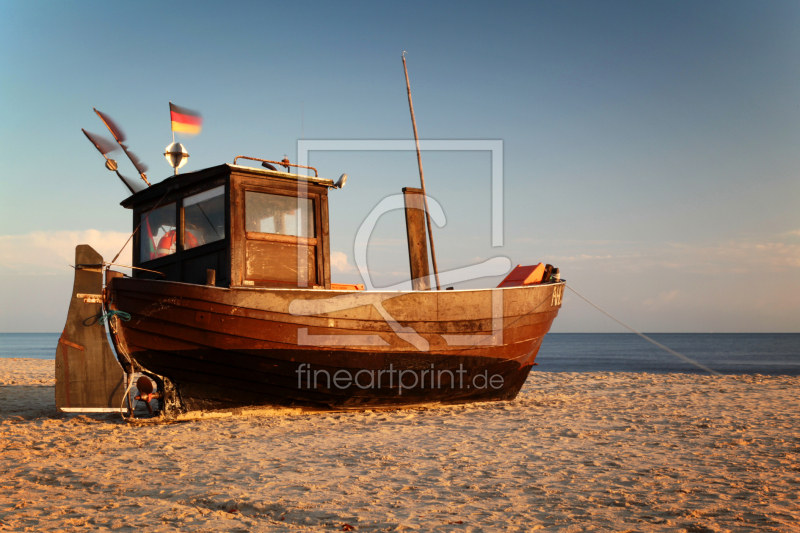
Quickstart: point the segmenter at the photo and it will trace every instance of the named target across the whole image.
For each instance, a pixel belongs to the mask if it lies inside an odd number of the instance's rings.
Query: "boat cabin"
[[[122,206],[133,210],[133,265],[135,278],[158,279],[195,284],[212,284],[220,287],[331,288],[330,273],[328,190],[335,187],[333,180],[309,176],[280,171],[235,164],[241,156],[232,163],[177,175],[138,192],[122,202]]]

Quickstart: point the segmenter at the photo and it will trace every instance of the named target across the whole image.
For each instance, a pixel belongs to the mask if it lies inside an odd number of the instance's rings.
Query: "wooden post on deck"
[[[402,56],[407,86],[409,105],[414,134],[416,147],[421,186],[421,190],[425,217],[427,224],[428,235],[430,239],[431,252],[431,256],[436,286],[437,290],[441,290],[435,251],[430,215],[428,207],[427,195],[425,191],[425,185],[418,134],[415,118],[408,74],[404,51]],[[411,278],[416,279],[413,273]],[[426,273],[427,271],[427,261],[426,263]]]
[[[413,291],[431,290],[429,275],[429,266],[427,249],[424,193],[422,189],[406,187],[402,189],[404,194],[405,212],[407,231],[410,267]]]

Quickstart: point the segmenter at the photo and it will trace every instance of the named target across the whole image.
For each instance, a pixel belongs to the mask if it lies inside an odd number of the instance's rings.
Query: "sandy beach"
[[[663,375],[623,373],[533,373],[515,402],[413,410],[241,417],[153,426],[129,426],[113,415],[67,416],[55,413],[53,361],[0,358],[0,530],[17,531],[283,531],[287,530],[424,531],[800,531],[800,381],[799,377]]]

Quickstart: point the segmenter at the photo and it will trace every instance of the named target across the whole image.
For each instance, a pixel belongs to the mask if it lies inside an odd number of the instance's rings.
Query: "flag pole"
[[[171,101],[169,102],[170,106],[170,119],[171,125],[170,123],[170,128],[172,132],[172,138],[174,144],[175,142],[174,128],[173,130],[172,128],[172,122],[171,118],[172,116],[171,110],[172,112],[172,103]]]
[[[418,135],[414,112],[409,79],[404,51],[402,55],[406,81],[410,111],[415,140],[419,171],[424,202],[424,207],[430,243],[432,262],[437,290],[441,290],[435,253],[431,222],[428,205],[427,195],[425,189],[425,185]]]

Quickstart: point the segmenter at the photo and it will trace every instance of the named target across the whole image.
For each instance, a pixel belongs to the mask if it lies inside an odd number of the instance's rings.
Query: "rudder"
[[[102,315],[102,256],[88,245],[78,245],[76,249],[74,282],[67,320],[56,349],[55,366],[56,383],[55,396],[57,410],[64,412],[119,412],[124,394],[124,373],[116,359],[107,340],[105,327],[99,322]]]

